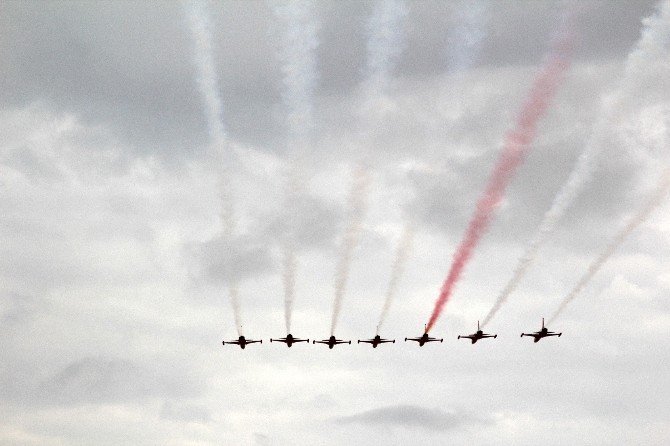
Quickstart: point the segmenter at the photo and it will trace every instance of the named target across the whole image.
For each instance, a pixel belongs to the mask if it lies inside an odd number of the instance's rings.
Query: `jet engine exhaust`
[[[664,172],[654,193],[644,207],[639,210],[627,224],[613,239],[593,262],[589,266],[584,274],[569,294],[563,299],[558,307],[549,320],[550,324],[564,311],[566,307],[584,288],[630,234],[634,230],[647,219],[652,212],[659,206],[670,190],[670,168],[667,168]]]
[[[335,293],[331,324],[331,336],[335,331],[341,310],[343,298],[348,280],[351,263],[355,249],[358,244],[363,228],[363,221],[367,208],[367,197],[368,193],[369,177],[365,168],[359,166],[354,172],[353,181],[348,200],[348,207],[350,215],[350,222],[342,241],[339,261],[336,267]]]
[[[228,240],[232,240],[236,225],[236,220],[230,182],[227,173],[227,167],[222,165],[231,160],[224,151],[227,143],[227,137],[223,123],[223,110],[222,101],[217,87],[218,79],[213,58],[211,27],[211,22],[205,2],[184,2],[183,7],[194,42],[194,62],[197,72],[197,84],[203,103],[213,156],[218,170],[218,185],[221,203],[222,236]],[[238,334],[242,335],[241,314],[238,287],[235,279],[228,274],[228,289],[236,327]]]
[[[316,87],[318,75],[315,50],[318,46],[317,27],[312,9],[312,3],[305,1],[273,2],[272,7],[275,16],[281,24],[280,43],[280,56],[283,81],[282,100],[287,111],[288,151],[290,170],[287,180],[286,201],[284,208],[286,212],[284,219],[287,223],[287,233],[281,247],[282,253],[282,276],[284,291],[284,307],[286,331],[290,334],[294,300],[298,257],[296,242],[296,213],[300,207],[295,205],[305,187],[304,158],[311,144],[314,124],[313,117],[314,91]]]
[[[515,126],[506,136],[503,150],[490,176],[486,187],[477,204],[476,209],[463,238],[454,255],[449,273],[443,284],[426,328],[429,332],[441,314],[474,250],[489,226],[496,208],[503,198],[507,187],[517,169],[521,165],[529,151],[536,134],[539,120],[545,115],[563,77],[570,64],[570,55],[573,44],[572,34],[568,27],[554,42],[540,72],[536,77],[530,92],[519,113]]]
[[[414,237],[414,229],[410,224],[406,224],[404,228],[396,251],[396,255],[392,265],[390,278],[383,306],[375,334],[378,336],[382,326],[386,319],[393,301],[396,295],[399,281],[404,272],[406,263],[410,254]]]
[[[536,233],[527,246],[524,253],[517,263],[512,277],[498,296],[493,306],[483,321],[482,326],[486,326],[516,289],[529,269],[535,261],[540,248],[591,178],[603,153],[608,146],[611,129],[615,127],[623,109],[622,105],[636,98],[641,88],[644,88],[646,74],[650,65],[658,62],[660,53],[668,53],[667,43],[670,38],[670,1],[658,6],[657,13],[644,21],[645,26],[635,47],[627,57],[624,76],[615,95],[602,99],[600,116],[584,149],[577,160],[569,177],[555,197],[550,208],[545,214]]]

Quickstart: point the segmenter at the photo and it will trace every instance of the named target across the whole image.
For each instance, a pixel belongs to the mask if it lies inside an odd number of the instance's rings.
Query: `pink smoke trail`
[[[454,255],[452,264],[426,328],[426,332],[429,332],[441,314],[475,248],[491,222],[495,210],[504,196],[507,187],[516,170],[524,160],[536,135],[538,122],[545,114],[570,63],[570,55],[574,40],[571,30],[572,17],[565,19],[565,29],[554,42],[541,70],[535,79],[529,94],[520,111],[514,128],[506,135],[503,151],[496,164],[485,189],[477,204],[476,209],[463,238]]]

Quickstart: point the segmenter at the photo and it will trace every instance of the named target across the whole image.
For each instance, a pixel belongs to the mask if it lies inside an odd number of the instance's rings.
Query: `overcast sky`
[[[280,47],[284,24],[265,1],[220,1],[205,4],[211,20],[213,59],[227,144],[219,165],[214,160],[194,55],[194,41],[184,6],[176,2],[3,2],[0,6],[0,396],[0,445],[196,445],[503,444],[666,445],[670,437],[670,346],[670,216],[665,202],[638,228],[550,329],[564,334],[535,344],[518,334],[540,329],[541,317],[551,314],[594,258],[652,192],[669,159],[670,91],[670,29],[655,61],[610,125],[608,145],[591,180],[542,248],[535,265],[486,330],[499,336],[473,345],[455,338],[473,331],[489,309],[585,145],[606,102],[618,89],[627,57],[656,6],[654,0],[582,2],[576,21],[573,63],[540,125],[535,142],[432,334],[445,340],[422,348],[403,339],[421,334],[482,188],[570,3],[542,1],[406,1],[386,85],[370,103],[367,52],[373,1],[313,1],[309,20],[316,25],[312,132],[300,163],[303,181],[290,219],[284,207],[287,176],[293,162]],[[339,248],[349,220],[347,197],[355,167],[365,165],[369,176],[369,206],[355,253],[336,335],[354,343],[342,346],[269,344],[269,337],[285,336],[281,246],[290,224],[295,232],[298,261],[292,331],[295,336],[322,339],[329,335]],[[381,335],[397,341],[374,349],[355,340],[374,336],[398,240],[408,221],[416,228],[415,244]],[[227,286],[231,273],[238,284],[245,336],[265,341],[242,349],[220,343],[237,337]],[[238,218],[235,238],[224,237],[219,176],[226,174]]]

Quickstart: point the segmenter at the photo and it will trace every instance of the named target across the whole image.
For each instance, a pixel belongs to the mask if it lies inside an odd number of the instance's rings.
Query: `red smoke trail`
[[[569,66],[569,56],[571,52],[573,39],[571,32],[565,31],[554,43],[541,71],[536,77],[531,90],[519,113],[515,126],[506,136],[503,150],[493,171],[483,194],[478,201],[476,209],[463,238],[454,256],[449,275],[443,284],[432,314],[426,328],[426,332],[430,331],[442,312],[465,266],[471,257],[474,250],[490,223],[496,208],[504,196],[506,188],[516,170],[524,160],[536,135],[538,121],[544,116],[565,72]],[[566,29],[570,29],[571,19],[566,19]]]

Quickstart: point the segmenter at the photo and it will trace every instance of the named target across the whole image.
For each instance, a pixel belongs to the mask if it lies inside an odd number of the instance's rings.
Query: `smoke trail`
[[[283,246],[283,257],[282,261],[283,271],[284,295],[285,296],[284,303],[285,326],[287,333],[291,333],[291,319],[294,299],[295,281],[297,265],[297,257],[295,251],[294,245],[288,246]]]
[[[383,94],[388,90],[392,72],[403,49],[403,19],[408,12],[405,0],[381,0],[376,2],[367,23],[368,38],[367,43],[367,57],[366,78],[368,94],[373,98]]]
[[[516,266],[511,279],[502,290],[483,322],[482,327],[490,321],[515,290],[536,258],[539,250],[542,245],[592,176],[610,135],[624,109],[621,105],[635,96],[641,86],[641,75],[650,64],[656,61],[663,50],[667,51],[667,45],[670,38],[670,2],[665,2],[661,8],[660,4],[656,15],[644,21],[645,27],[636,46],[627,58],[624,76],[614,97],[602,101],[600,117],[583,151],[577,161],[568,179],[557,194],[550,208],[545,214],[539,227]]]
[[[379,100],[388,90],[392,73],[403,48],[403,19],[408,11],[404,0],[382,0],[375,3],[372,13],[368,20],[366,28],[368,33],[367,48],[367,56],[364,85],[365,97],[362,109],[363,132],[370,131],[371,126],[379,124],[377,110],[373,102]],[[348,201],[350,216],[350,223],[342,242],[340,257],[336,266],[334,303],[331,324],[331,336],[336,328],[348,279],[351,261],[362,231],[362,223],[367,210],[367,198],[369,178],[365,161],[362,161],[353,173],[352,187]]]
[[[404,271],[407,260],[411,250],[414,234],[414,230],[411,224],[407,223],[404,228],[397,249],[395,258],[391,270],[391,275],[386,294],[384,303],[379,320],[376,334],[379,334],[382,324],[384,323],[396,294],[398,283]]]
[[[304,150],[308,144],[313,130],[313,98],[317,80],[316,57],[315,51],[319,44],[317,36],[317,26],[312,8],[313,2],[303,0],[290,2],[272,2],[273,10],[275,15],[283,25],[280,40],[280,58],[282,63],[283,85],[282,98],[288,112],[287,122],[291,148],[294,152]]]
[[[212,55],[213,54],[211,38],[211,23],[205,2],[182,2],[194,42],[194,61],[197,71],[197,82],[203,103],[210,140],[214,150],[216,160],[221,163],[229,160],[224,152],[227,139],[223,124],[223,108],[217,85],[218,80]],[[229,181],[225,167],[221,167],[218,183],[220,193],[223,236],[228,240],[232,240],[236,224],[233,200]],[[242,327],[238,288],[235,279],[228,273],[228,288],[236,326],[239,335],[242,335]]]
[[[448,37],[448,71],[455,73],[463,72],[471,67],[476,61],[482,46],[482,44],[487,35],[487,25],[489,18],[489,8],[490,4],[489,0],[479,0],[469,1],[461,0],[452,4],[455,10],[456,25],[450,30]]]
[[[350,222],[342,241],[341,254],[339,261],[336,267],[335,293],[331,324],[331,335],[333,335],[337,324],[348,279],[351,262],[355,249],[358,244],[363,227],[362,223],[367,209],[367,198],[369,182],[369,177],[366,169],[360,166],[354,172],[354,177],[348,200],[349,216]]]
[[[218,150],[222,149],[226,139],[223,123],[223,117],[222,102],[217,88],[218,81],[212,56],[211,29],[211,23],[205,2],[184,2],[183,5],[195,45],[194,61],[198,72],[197,82],[203,102],[210,137],[212,142]]]
[[[536,77],[528,97],[522,107],[513,130],[506,135],[503,151],[496,164],[483,194],[478,201],[476,209],[463,238],[455,253],[449,273],[443,285],[428,323],[426,332],[430,330],[440,315],[454,288],[465,266],[471,257],[475,248],[489,225],[497,206],[503,198],[507,186],[516,170],[523,161],[535,136],[539,120],[546,112],[562,78],[569,65],[569,56],[572,46],[572,37],[570,31],[564,31],[553,43],[552,48],[540,72]]]
[[[234,320],[237,332],[239,336],[243,336],[243,328],[241,314],[241,310],[239,300],[239,292],[238,288],[237,283],[233,282],[229,284],[229,294],[231,301],[231,306],[233,310]]]
[[[550,318],[548,324],[552,323],[563,311],[568,304],[572,301],[589,282],[633,230],[646,220],[649,215],[662,201],[670,190],[670,168],[665,170],[655,192],[646,204],[614,238],[606,248],[595,260],[588,268],[586,272],[581,278],[573,289],[563,300]]]
[[[282,24],[282,30],[280,38],[280,58],[282,63],[283,85],[282,98],[288,113],[287,119],[289,154],[291,169],[287,183],[285,210],[288,232],[282,244],[285,322],[287,333],[291,332],[291,323],[295,291],[297,264],[296,241],[296,215],[298,211],[297,201],[301,195],[304,181],[302,170],[303,159],[311,142],[313,130],[313,98],[317,80],[316,58],[315,51],[319,43],[316,35],[317,26],[313,17],[312,2],[302,1],[272,3],[273,12]]]

